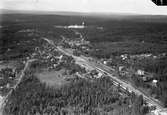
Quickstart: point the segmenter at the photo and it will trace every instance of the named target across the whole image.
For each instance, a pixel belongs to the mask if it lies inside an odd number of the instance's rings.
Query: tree
[[[143,104],[143,96],[141,95],[139,96],[138,96],[135,100],[133,104],[132,111],[132,115],[143,115],[141,108],[142,108]]]

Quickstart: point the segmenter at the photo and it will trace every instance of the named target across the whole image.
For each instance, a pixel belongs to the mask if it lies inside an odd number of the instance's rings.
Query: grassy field
[[[64,72],[64,70],[62,70],[58,71],[46,72],[38,73],[36,74],[39,79],[42,83],[46,83],[47,86],[52,86],[56,88],[60,87],[68,83],[68,81],[66,81],[64,76],[62,75]]]

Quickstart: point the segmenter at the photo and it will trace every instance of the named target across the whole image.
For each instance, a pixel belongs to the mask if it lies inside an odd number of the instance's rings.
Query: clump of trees
[[[143,105],[143,101],[141,96],[139,100],[134,94],[128,97],[120,95],[119,91],[117,90],[108,77],[101,78],[97,79],[94,81],[88,81],[85,79],[78,78],[80,79],[76,80],[75,80],[69,84],[61,87],[62,88],[47,87],[46,84],[40,82],[39,79],[30,72],[27,72],[25,77],[21,83],[20,83],[18,88],[12,93],[7,102],[4,109],[4,114],[13,115],[51,115],[62,114],[66,115],[75,114],[77,115],[83,113],[89,115],[95,114],[100,115],[104,113],[112,112],[113,111],[119,115],[126,115],[127,113],[131,113],[128,115],[143,115],[143,111],[142,109]],[[132,107],[127,106],[132,104]],[[118,111],[122,111],[121,113]]]

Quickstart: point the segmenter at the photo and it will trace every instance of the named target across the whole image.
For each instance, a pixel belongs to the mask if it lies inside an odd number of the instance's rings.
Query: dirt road
[[[22,69],[21,74],[18,81],[14,87],[12,87],[14,88],[10,90],[8,94],[4,97],[1,98],[0,103],[0,115],[4,115],[1,113],[3,113],[3,109],[5,105],[8,98],[12,93],[18,86],[22,80],[25,74],[25,72],[29,67],[30,64],[34,61],[35,61],[35,59],[31,59],[27,61],[25,65],[23,71]]]

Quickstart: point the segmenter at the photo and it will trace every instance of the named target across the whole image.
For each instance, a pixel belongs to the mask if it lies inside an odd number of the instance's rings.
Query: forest
[[[27,72],[25,77],[18,87],[12,94],[9,98],[4,109],[4,114],[7,115],[63,115],[77,115],[81,114],[90,115],[104,115],[108,114],[113,115],[143,115],[149,111],[148,107],[144,105],[143,97],[132,94],[128,96],[124,96],[120,95],[119,90],[112,84],[111,80],[107,77],[97,79],[94,81],[90,81],[83,79],[74,79],[70,84],[62,86],[61,88],[47,87],[45,83],[41,83],[38,78],[31,73],[32,72]]]
[[[167,27],[167,23],[165,22],[160,23],[152,21],[148,22],[145,22],[145,20],[142,20],[142,16],[140,22],[136,20],[131,19],[127,20],[122,19],[118,20],[110,19],[103,21],[99,23],[93,28],[94,27],[86,28],[80,31],[86,39],[86,40],[90,41],[94,48],[95,49],[99,49],[99,52],[94,51],[89,54],[93,56],[100,58],[110,57],[112,55],[117,56],[115,55],[128,54],[136,54],[149,53],[156,54],[163,53],[167,51],[167,32],[166,34]],[[98,26],[103,27],[103,29],[101,30],[94,28]]]

